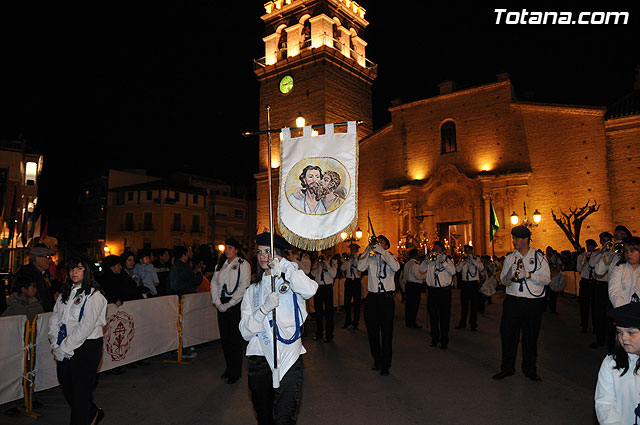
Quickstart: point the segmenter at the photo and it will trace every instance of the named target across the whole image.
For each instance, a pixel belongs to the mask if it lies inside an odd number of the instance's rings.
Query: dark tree
[[[580,242],[580,234],[583,221],[591,214],[598,211],[600,207],[595,200],[591,206],[589,199],[584,207],[569,208],[569,214],[565,213],[560,209],[560,217],[557,217],[553,210],[551,211],[553,219],[562,230],[576,251],[581,251],[582,249]]]

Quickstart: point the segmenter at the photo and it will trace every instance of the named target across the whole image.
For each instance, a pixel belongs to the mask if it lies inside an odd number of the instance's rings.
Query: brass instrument
[[[348,253],[344,252],[342,255],[342,260],[344,261],[348,261],[351,257],[352,256]]]
[[[624,244],[621,242],[615,242],[613,245],[613,249],[616,254],[620,257],[622,258],[624,254]]]
[[[325,256],[323,255],[319,255],[317,261],[321,263],[325,262]]]
[[[613,240],[609,240],[603,247],[603,250],[609,250],[614,247],[614,242]]]
[[[432,252],[429,252],[429,261],[436,261],[438,257],[439,253],[434,251],[430,251]]]
[[[371,230],[372,235],[369,237],[368,242],[371,247],[373,247],[378,244],[377,236],[376,235],[368,212],[368,224]]]
[[[524,267],[524,265],[522,259],[518,259],[517,265],[513,275],[510,282],[514,282],[519,283],[521,280],[520,276],[520,272]]]
[[[466,261],[470,259],[470,256],[466,255],[468,254],[464,254],[460,256],[460,261],[463,262],[461,261]]]

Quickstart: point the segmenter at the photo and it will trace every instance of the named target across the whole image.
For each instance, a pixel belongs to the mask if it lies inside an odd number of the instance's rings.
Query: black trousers
[[[334,333],[334,322],[333,299],[333,285],[319,285],[316,293],[314,296],[314,306],[316,314],[315,320],[316,320],[316,335],[318,338],[322,338],[324,330],[323,323],[323,317],[326,324],[326,330],[325,335],[328,340],[333,339]]]
[[[594,291],[595,282],[590,279],[582,278],[580,282],[579,297],[580,311],[581,327],[583,330],[587,330],[589,326],[589,314],[591,309],[592,326],[595,330],[596,323],[593,309]]]
[[[374,365],[382,369],[389,369],[391,365],[392,357],[393,322],[395,310],[395,305],[393,296],[394,292],[376,293],[369,292],[365,300],[364,318],[367,330],[371,354],[374,360]]]
[[[241,378],[243,355],[243,339],[239,329],[239,325],[241,313],[241,307],[239,303],[224,312],[218,312],[218,323],[222,347],[225,360],[225,373],[229,379]],[[222,303],[227,303],[230,298],[221,298]]]
[[[544,298],[545,302],[543,307],[543,311],[546,311],[548,306],[549,311],[552,313],[556,313],[557,311],[557,304],[558,292],[553,291],[550,287],[548,287]]]
[[[361,281],[360,277],[355,279],[345,279],[344,299],[345,319],[345,325],[358,325],[360,315],[361,293]],[[353,299],[353,321],[351,314],[351,305]]]
[[[90,424],[97,413],[97,408],[93,401],[93,393],[98,371],[98,367],[102,356],[103,348],[103,338],[97,339],[88,339],[78,348],[74,350],[74,355],[69,359],[65,359],[61,362],[57,362],[57,376],[62,388],[64,396],[71,409],[70,425],[86,425]]]
[[[406,282],[405,291],[405,324],[409,327],[418,325],[416,321],[420,303],[422,291],[421,290],[421,284],[417,282]]]
[[[450,318],[451,308],[452,292],[451,285],[447,287],[428,287],[427,310],[430,321],[430,335],[433,343],[440,343],[444,346],[448,345],[449,339]]]
[[[480,295],[479,290],[480,286],[479,281],[466,281],[462,280],[460,285],[461,293],[460,297],[461,301],[461,313],[460,326],[466,326],[467,320],[467,316],[469,316],[469,324],[472,329],[477,329],[477,317],[480,300]]]
[[[594,328],[596,336],[596,344],[601,346],[607,344],[609,350],[612,350],[615,340],[615,328],[611,322],[606,317],[607,311],[613,308],[613,306],[609,298],[607,281],[596,281],[594,283],[593,319],[595,323]]]
[[[280,388],[274,389],[272,383],[272,372],[264,356],[248,356],[248,383],[254,408],[256,412],[259,425],[288,424],[295,424],[298,408],[301,398],[303,375],[303,361],[301,355],[281,379]]]
[[[521,334],[522,334],[522,369],[525,375],[537,375],[536,365],[537,359],[537,342],[541,324],[542,311],[544,299],[540,298],[536,299],[506,295],[503,304],[503,313],[500,326],[502,345],[502,358],[501,371],[508,373],[514,373],[516,356]]]

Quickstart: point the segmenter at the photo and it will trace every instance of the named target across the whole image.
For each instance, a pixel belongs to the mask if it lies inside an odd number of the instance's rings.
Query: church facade
[[[437,239],[445,240],[452,249],[468,242],[476,246],[476,252],[501,255],[512,250],[510,233],[512,216],[533,221],[533,212],[540,212],[541,220],[532,229],[534,246],[542,249],[549,245],[558,250],[573,249],[563,232],[552,218],[552,211],[557,215],[595,201],[600,207],[584,221],[580,243],[622,223],[637,235],[640,201],[633,193],[640,169],[640,116],[636,92],[612,109],[518,101],[508,75],[500,74],[496,82],[457,91],[453,82],[441,82],[439,96],[390,107],[392,121],[372,134],[370,126],[359,129],[360,156],[359,181],[359,228],[366,231],[368,213],[377,234],[385,234],[398,249]],[[270,12],[262,17],[274,33],[265,38],[265,59],[281,37],[275,30],[286,31],[288,44],[298,34],[304,38],[304,22],[310,21],[310,37],[344,36],[338,44],[309,46],[308,56],[314,57],[315,63],[305,65],[303,52],[284,57],[280,49],[273,50],[271,64],[255,71],[261,82],[261,110],[266,104],[278,105],[279,116],[271,127],[291,126],[298,115],[306,113],[313,124],[371,117],[371,88],[378,69],[365,59],[365,43],[357,35],[367,25],[360,5],[344,0],[328,0],[302,3],[291,0]],[[266,183],[266,138],[260,144],[260,171],[256,176],[258,188],[258,232],[268,227],[268,189]],[[278,81],[291,73],[302,85],[295,97],[276,92]],[[490,202],[495,210],[500,226],[492,245],[489,235]],[[357,48],[345,52],[334,46],[344,47],[346,43]],[[277,157],[271,164],[277,177]],[[344,95],[345,101],[332,100],[339,95]],[[274,151],[278,151],[279,141],[275,140]],[[289,35],[292,21],[295,28]]]

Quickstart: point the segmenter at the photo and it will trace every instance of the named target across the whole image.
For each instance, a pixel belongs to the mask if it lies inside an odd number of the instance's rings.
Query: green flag
[[[490,241],[493,241],[494,236],[500,227],[497,216],[496,214],[492,203],[492,199],[490,199]]]

